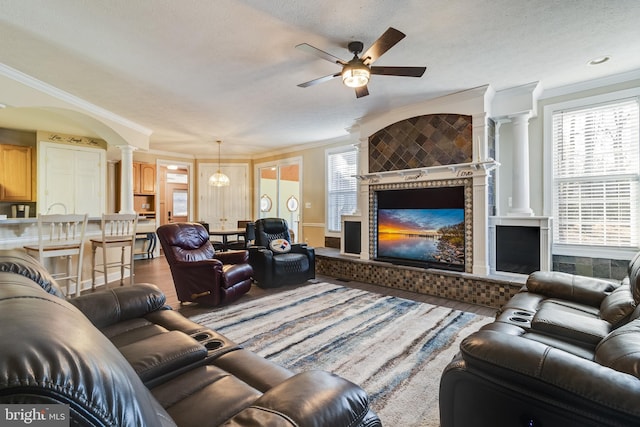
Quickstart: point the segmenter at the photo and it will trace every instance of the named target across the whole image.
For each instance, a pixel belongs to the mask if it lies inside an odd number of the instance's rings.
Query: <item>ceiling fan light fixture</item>
[[[222,141],[218,140],[217,142],[218,146],[218,168],[217,172],[211,175],[208,180],[208,184],[213,187],[222,187],[230,185],[230,180],[228,176],[222,173],[220,169],[221,160],[220,152],[220,148]]]
[[[343,69],[342,74],[343,84],[348,87],[355,88],[359,88],[367,85],[369,81],[370,77],[370,69],[365,65],[361,63],[348,63]]]

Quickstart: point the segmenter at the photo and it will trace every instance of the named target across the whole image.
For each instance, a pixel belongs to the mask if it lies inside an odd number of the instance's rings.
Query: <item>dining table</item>
[[[215,229],[209,230],[210,237],[222,237],[222,250],[228,250],[228,242],[229,236],[234,236],[241,237],[245,238],[246,234],[246,229],[242,228],[236,228],[232,229]]]

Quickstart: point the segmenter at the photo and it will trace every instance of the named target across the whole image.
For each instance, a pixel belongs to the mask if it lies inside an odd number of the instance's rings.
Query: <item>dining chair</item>
[[[134,284],[134,262],[136,231],[138,216],[135,212],[134,214],[102,214],[101,225],[102,234],[101,238],[90,238],[92,254],[92,289],[95,289],[96,279],[96,272],[103,273],[105,288],[108,283],[108,269],[113,268],[120,267],[120,285],[124,285],[124,277],[125,269],[129,269],[130,275],[129,280],[130,284]],[[119,260],[108,261],[108,248],[121,248]],[[102,264],[96,265],[96,253],[98,248],[102,248]],[[127,248],[129,248],[129,256],[125,257]]]
[[[52,277],[58,281],[64,280],[66,284],[65,296],[69,297],[71,283],[75,284],[75,296],[79,296],[81,288],[81,277],[83,262],[84,239],[88,217],[88,214],[40,214],[37,219],[38,235],[38,245],[27,245],[23,247],[29,255],[33,256],[43,263],[45,259],[62,257],[66,259],[66,268],[64,272],[52,273],[56,270],[55,265],[51,265]],[[75,255],[77,259],[77,267],[73,271],[72,264],[72,259]]]
[[[226,245],[227,249],[234,250],[240,250],[247,249],[248,245],[247,244],[248,240],[246,235],[246,228],[248,224],[253,223],[253,221],[247,220],[237,220],[237,228],[245,231],[245,233],[238,234],[236,239],[232,240],[228,240]]]

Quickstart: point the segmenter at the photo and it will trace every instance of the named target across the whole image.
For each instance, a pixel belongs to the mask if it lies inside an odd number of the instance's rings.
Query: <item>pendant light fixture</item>
[[[229,177],[221,172],[220,167],[220,148],[222,141],[218,140],[217,142],[218,146],[218,169],[216,173],[210,176],[208,182],[210,186],[217,187],[222,187],[230,185],[230,181]]]

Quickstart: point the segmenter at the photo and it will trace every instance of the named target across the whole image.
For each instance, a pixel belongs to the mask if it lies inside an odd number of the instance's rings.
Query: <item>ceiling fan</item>
[[[390,26],[361,57],[357,56],[363,51],[363,43],[359,41],[353,41],[348,44],[348,50],[355,56],[349,61],[345,61],[324,51],[305,43],[297,45],[296,48],[315,55],[330,62],[342,65],[342,70],[337,73],[318,78],[298,85],[303,88],[315,85],[332,79],[341,76],[344,84],[349,87],[354,87],[357,99],[369,95],[367,85],[372,74],[412,77],[422,77],[427,67],[380,66],[371,66],[376,60],[407,35]]]

